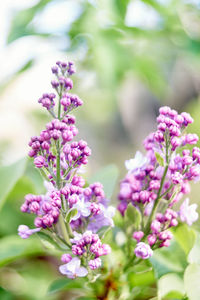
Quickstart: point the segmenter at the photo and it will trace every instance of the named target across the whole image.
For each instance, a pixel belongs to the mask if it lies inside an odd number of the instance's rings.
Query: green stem
[[[70,238],[73,238],[73,234],[69,223],[67,221],[66,223],[66,229],[68,234]]]
[[[160,198],[162,198],[170,192],[170,191],[173,187],[172,183],[169,188],[161,195],[160,194]]]
[[[159,204],[159,200],[160,200],[162,195],[161,194],[164,183],[167,173],[169,166],[169,165],[168,147],[169,147],[167,136],[165,141],[166,147],[166,164],[163,175],[160,186],[157,197],[154,203],[154,205],[153,207],[147,223],[145,229],[145,236],[143,238],[148,234],[150,226],[155,214],[157,208]]]
[[[131,256],[131,258],[125,266],[124,269],[124,271],[126,271],[131,267],[132,267],[134,262],[135,262],[135,265],[139,263],[142,259],[139,258],[136,262],[135,261],[137,257],[136,256],[135,254],[132,258]]]
[[[57,169],[56,170],[56,180],[57,188],[60,189],[60,178],[61,180],[60,175],[60,142],[58,139],[56,146],[57,150],[56,165]]]
[[[66,227],[62,214],[60,214],[59,221],[60,226],[62,230],[63,235],[66,242],[70,247],[71,243],[72,242],[70,242],[68,233],[66,229]]]
[[[42,177],[47,181],[49,181],[49,179],[47,175],[43,169],[38,169]]]
[[[155,213],[159,203],[160,198],[161,199],[160,195],[163,187],[165,178],[168,170],[168,165],[166,165],[161,182],[160,188],[158,192],[157,198],[156,199],[152,210],[147,223],[145,229],[145,231],[146,235],[149,230],[149,228],[153,218],[154,218]]]

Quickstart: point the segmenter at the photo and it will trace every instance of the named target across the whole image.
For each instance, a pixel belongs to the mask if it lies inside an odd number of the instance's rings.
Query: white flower
[[[77,244],[77,242],[79,242],[82,238],[82,234],[78,233],[75,231],[73,231],[73,235],[74,235],[73,239],[70,239],[71,243]]]
[[[187,198],[182,204],[180,207],[179,215],[182,222],[186,222],[190,227],[194,221],[195,222],[198,218],[198,213],[196,212],[197,206],[197,204],[195,204],[189,205],[189,198]]]
[[[82,216],[84,217],[88,217],[91,213],[90,207],[90,203],[84,201],[84,197],[81,197],[76,204],[73,205],[73,208],[76,208],[78,212],[77,213],[73,218],[70,219],[72,220],[76,220]]]
[[[85,277],[88,273],[87,269],[83,267],[80,266],[81,260],[76,257],[74,257],[69,263],[62,265],[59,268],[59,270],[63,275],[67,275],[67,277],[73,279],[77,277]]]
[[[149,160],[147,157],[143,156],[143,154],[141,152],[137,151],[135,157],[129,160],[126,160],[125,162],[125,166],[126,168],[129,172],[130,173],[138,170],[143,168],[144,166],[148,164]]]
[[[105,219],[104,222],[107,223],[107,227],[109,225],[113,227],[114,225],[113,219],[112,219],[115,214],[116,210],[116,208],[112,206],[110,206],[106,208],[105,206],[101,205],[101,210]]]
[[[40,231],[41,229],[42,228],[38,228],[30,229],[28,226],[24,225],[20,225],[18,228],[18,234],[21,238],[26,239],[31,235],[35,233]]]
[[[49,182],[45,180],[44,182],[44,186],[46,189],[48,193],[50,193],[56,190],[56,189],[51,182]]]

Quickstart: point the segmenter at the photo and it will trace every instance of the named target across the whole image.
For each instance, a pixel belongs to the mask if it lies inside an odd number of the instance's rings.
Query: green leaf
[[[184,288],[184,283],[182,278],[176,274],[174,273],[169,273],[171,274],[167,274],[161,277],[158,282],[158,299],[163,299],[163,297],[167,297],[170,299],[174,298],[178,299],[182,299],[185,293]]]
[[[128,4],[130,0],[122,0],[124,1],[119,0],[115,0],[114,2],[116,6],[118,14],[122,17],[123,20],[126,14]]]
[[[33,19],[36,15],[38,13],[42,11],[48,3],[52,1],[53,0],[40,0],[36,5],[26,9],[25,10],[21,10],[16,13],[11,22],[10,30],[7,37],[7,42],[8,44],[23,36],[32,35],[37,34],[34,29],[34,27],[30,24]]]
[[[164,167],[165,164],[164,159],[158,152],[155,152],[155,156],[157,161],[159,165]]]
[[[80,297],[75,300],[95,300],[97,298],[95,297]]]
[[[75,289],[83,289],[84,287],[85,279],[81,278],[78,278],[74,280],[67,278],[63,278],[65,279],[59,279],[52,282],[48,290],[48,294],[51,294],[56,293],[60,291]]]
[[[47,234],[43,232],[38,232],[37,234],[39,237],[41,241],[41,242],[44,246],[46,248],[50,250],[55,249],[64,250],[68,249],[67,246],[62,243],[62,245],[60,245],[53,240],[52,237]]]
[[[98,181],[102,183],[103,184],[105,193],[108,198],[110,198],[112,195],[118,178],[119,172],[118,168],[114,165],[109,165],[99,171],[93,176],[88,181],[90,184],[96,181]]]
[[[69,223],[70,223],[71,219],[75,216],[77,215],[78,211],[76,208],[73,208],[69,210],[65,218],[66,222]]]
[[[196,264],[190,264],[186,269],[185,271],[184,278],[185,289],[188,297],[191,300],[199,300],[200,290],[199,277],[200,279],[200,265]]]
[[[43,250],[39,241],[33,237],[31,237],[28,239],[24,240],[17,236],[10,236],[0,239],[0,266],[3,266],[7,264],[16,260],[16,259],[29,256],[42,255],[44,254],[44,250]]]
[[[15,300],[15,297],[11,292],[6,290],[1,287],[0,288],[0,299],[7,300]]]
[[[1,209],[7,197],[14,187],[17,182],[23,174],[25,171],[26,163],[26,159],[22,159],[8,166],[4,166],[0,168],[0,179],[1,177],[0,184],[0,209]]]
[[[155,272],[155,276],[158,278],[168,273],[182,273],[185,269],[187,265],[187,262],[185,253],[178,243],[176,241],[172,241],[170,246],[167,248],[164,247],[160,249],[154,251],[154,253],[150,260],[153,266]]]
[[[42,194],[47,191],[45,191],[44,182],[43,178],[37,168],[34,168],[32,159],[28,159],[27,165],[26,167],[25,176],[29,178],[34,186],[36,192],[34,192],[38,194]]]
[[[125,213],[125,222],[130,225],[133,225],[135,229],[138,229],[141,222],[141,215],[139,211],[130,203],[129,203]]]
[[[189,251],[188,257],[188,261],[190,264],[195,263],[200,264],[200,234],[198,233],[196,234],[198,234],[194,245],[190,252]]]
[[[138,273],[132,272],[128,274],[128,281],[131,287],[139,286],[150,285],[154,284],[155,282],[155,278],[154,273],[151,269],[151,271],[141,272]]]
[[[182,225],[175,227],[172,231],[174,236],[176,240],[180,245],[186,254],[187,255],[188,255],[194,244],[196,239],[196,234],[194,230],[185,224],[182,224]]]
[[[97,233],[98,233],[98,234],[100,238],[104,238],[105,234],[111,229],[111,226],[104,226],[100,228]]]

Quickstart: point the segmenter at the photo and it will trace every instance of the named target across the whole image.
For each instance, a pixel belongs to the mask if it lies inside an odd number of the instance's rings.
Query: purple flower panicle
[[[120,182],[120,191],[118,196],[120,203],[117,208],[121,213],[123,217],[130,202],[142,215],[144,211],[143,221],[145,225],[145,229],[141,226],[133,232],[133,239],[138,242],[142,242],[146,241],[154,249],[158,247],[169,247],[172,235],[169,229],[178,225],[178,215],[182,221],[190,225],[199,218],[196,209],[196,204],[189,206],[189,201],[187,198],[181,206],[178,214],[174,204],[181,200],[184,196],[190,192],[190,182],[200,180],[200,148],[195,146],[199,139],[196,134],[186,133],[186,127],[194,121],[189,114],[184,112],[180,114],[176,111],[167,106],[159,108],[159,115],[157,118],[157,130],[149,135],[144,141],[144,145],[146,152],[145,156],[138,151],[133,159],[124,162],[128,172],[124,179]],[[185,149],[187,145],[193,145],[193,150]],[[143,244],[136,244],[144,247],[146,249]]]
[[[102,243],[100,238],[96,232],[104,226],[114,226],[112,218],[115,211],[113,207],[109,206],[101,183],[96,182],[86,187],[84,178],[79,175],[82,166],[88,164],[88,158],[91,154],[91,150],[85,141],[81,139],[77,141],[73,141],[79,132],[76,126],[76,118],[70,113],[76,108],[83,105],[83,101],[76,95],[72,93],[73,83],[71,77],[75,72],[75,68],[73,62],[62,62],[58,61],[52,68],[52,72],[55,77],[51,82],[54,93],[45,93],[40,97],[38,101],[49,113],[53,118],[40,133],[39,136],[35,136],[31,138],[29,144],[30,150],[28,154],[34,161],[35,167],[40,170],[46,181],[45,182],[46,193],[42,195],[35,195],[29,194],[25,196],[25,200],[21,207],[22,212],[36,215],[34,222],[36,229],[30,229],[25,225],[20,225],[18,230],[19,234],[22,238],[27,238],[32,234],[41,230],[48,229],[49,236],[53,232],[53,238],[56,238],[67,246],[70,253],[66,253],[62,255],[61,260],[65,264],[59,267],[61,273],[71,278],[81,277],[86,276],[88,272],[86,268],[94,270],[101,266],[101,260],[99,257],[109,254],[111,250],[109,245]],[[62,220],[66,225],[66,232],[64,232],[63,226],[57,224]]]

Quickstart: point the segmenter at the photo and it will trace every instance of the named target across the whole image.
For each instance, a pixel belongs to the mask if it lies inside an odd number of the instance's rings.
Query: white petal
[[[76,269],[80,267],[80,258],[79,260],[76,256],[75,258],[71,258],[73,259],[67,264],[67,270],[73,273],[74,274],[76,273]]]
[[[59,265],[59,270],[61,274],[66,275],[67,275],[68,270],[67,269],[67,264],[65,264],[60,266]]]
[[[86,208],[83,208],[81,211],[81,213],[84,217],[88,217],[89,216],[91,212],[90,209]]]
[[[83,267],[79,267],[81,268],[76,269],[76,275],[80,277],[85,277],[88,273],[87,269]]]

